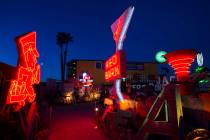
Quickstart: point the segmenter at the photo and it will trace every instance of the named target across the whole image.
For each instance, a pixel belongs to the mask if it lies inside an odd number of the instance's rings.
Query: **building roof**
[[[8,80],[14,78],[15,76],[15,75],[17,68],[13,66],[0,62],[0,71],[4,77]]]
[[[132,61],[128,60],[127,63],[133,64],[131,63],[136,64],[143,64],[148,63],[155,64],[159,64],[156,62],[150,62],[136,61]],[[70,61],[68,61],[68,63],[74,61],[105,61],[107,60],[97,59],[99,60],[94,59],[96,60],[90,59],[73,59]]]

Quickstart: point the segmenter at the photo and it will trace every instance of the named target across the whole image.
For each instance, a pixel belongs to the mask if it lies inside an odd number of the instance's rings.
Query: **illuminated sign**
[[[190,67],[192,63],[193,63],[196,56],[196,51],[192,49],[188,49],[190,50],[179,50],[168,53],[165,55],[164,56],[167,60],[167,61],[174,70],[175,70],[177,81],[180,82],[179,86],[180,94],[183,95],[188,94],[189,92],[187,86],[184,84],[182,83],[188,81],[190,71],[189,70]]]
[[[129,7],[129,8],[125,10],[121,16],[111,25],[111,29],[113,33],[113,37],[115,41],[116,45],[116,53],[106,62],[105,67],[105,79],[106,81],[115,80],[115,86],[117,94],[120,100],[124,100],[123,99],[120,87],[121,79],[119,79],[126,76],[126,62],[125,55],[122,51],[123,42],[126,36],[126,33],[130,22],[134,11],[134,7]]]
[[[90,76],[88,73],[84,72],[83,74],[82,72],[82,77],[81,75],[79,81],[83,83],[84,86],[91,86],[93,82],[93,78],[92,80]]]
[[[197,67],[195,70],[196,73],[200,73],[204,71],[204,67]]]
[[[198,66],[203,66],[203,57],[202,53],[198,53],[197,56],[197,62]]]
[[[155,57],[157,62],[162,63],[166,62],[166,58],[165,60],[164,55],[168,53],[164,51],[160,51],[156,53]]]
[[[113,37],[116,43],[116,48],[117,46],[116,50],[122,50],[123,42],[126,36],[126,33],[130,22],[134,11],[134,7],[129,7],[129,8],[125,10],[121,16],[111,25],[111,28],[113,33]]]
[[[169,139],[172,138],[175,140],[179,140],[179,131],[182,124],[181,125],[181,120],[183,117],[183,115],[181,97],[178,93],[178,91],[175,84],[169,84],[162,90],[152,105],[147,114],[141,126],[138,131],[138,135],[137,135],[136,139],[141,139],[143,140],[148,139],[148,135],[155,134],[169,137]],[[158,139],[153,136],[152,139]]]
[[[190,72],[189,69],[194,60],[196,56],[196,51],[194,50],[179,50],[177,51],[173,51],[175,52],[168,53],[165,55],[164,55],[167,60],[167,61],[175,71],[176,75],[178,81],[186,81],[188,78]]]
[[[124,77],[126,77],[126,66],[125,53],[122,51],[118,51],[108,59],[105,63],[105,79],[106,81],[110,81],[116,79]]]
[[[37,64],[37,59],[39,56],[39,54],[36,47],[36,32],[31,32],[29,33],[24,35],[17,38],[16,41],[18,52],[18,63],[17,67],[16,78],[11,80],[6,103],[9,104],[18,103],[16,104],[20,106],[18,107],[24,106],[26,101],[31,102],[35,100],[36,95],[33,86],[33,84],[38,84],[40,81],[40,65]]]

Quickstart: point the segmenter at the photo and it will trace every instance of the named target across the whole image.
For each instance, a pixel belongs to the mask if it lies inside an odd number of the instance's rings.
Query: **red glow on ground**
[[[8,94],[6,103],[8,104],[17,103],[21,106],[24,106],[26,100],[29,102],[33,102],[35,98],[36,94],[35,93],[32,85],[34,84],[38,84],[40,81],[40,65],[37,64],[37,59],[39,56],[36,46],[36,32],[31,32],[27,34],[19,37],[16,40],[17,47],[19,56],[18,59],[18,63],[16,75],[16,78],[11,80],[10,82],[10,86]]]
[[[176,75],[178,81],[183,81],[187,80],[188,77],[190,72],[189,69],[194,60],[196,56],[196,51],[194,50],[180,50],[176,51],[169,53],[163,56],[167,59],[167,61],[175,71]]]
[[[50,132],[50,136],[49,134],[48,140],[109,140],[108,136],[104,135],[102,130],[97,128],[99,127],[95,125],[97,124],[96,123],[93,118],[94,118],[94,113],[92,112],[94,107],[94,104],[88,104],[84,103],[86,104],[76,104],[69,106],[56,106],[56,107],[51,125]]]

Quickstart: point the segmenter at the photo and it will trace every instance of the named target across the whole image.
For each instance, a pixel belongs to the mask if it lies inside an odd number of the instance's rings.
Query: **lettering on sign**
[[[106,81],[110,81],[116,79],[121,78],[126,76],[126,68],[125,53],[122,51],[118,51],[108,59],[105,63],[105,79]]]

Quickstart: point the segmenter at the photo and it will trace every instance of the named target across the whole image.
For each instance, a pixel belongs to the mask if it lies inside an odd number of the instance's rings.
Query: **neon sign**
[[[125,10],[121,16],[111,25],[111,28],[113,33],[113,37],[116,43],[116,48],[117,46],[116,50],[122,50],[123,42],[126,36],[126,33],[130,22],[134,11],[134,7],[129,7],[129,8]]]
[[[196,56],[196,51],[192,49],[188,50],[179,50],[169,53],[163,56],[167,59],[167,61],[175,71],[177,80],[178,81],[180,82],[179,86],[180,94],[183,95],[190,93],[188,90],[187,86],[184,84],[183,83],[183,82],[188,81],[190,71],[189,70],[190,67],[194,60]]]
[[[198,66],[201,66],[199,67],[203,66],[203,57],[202,53],[198,53],[197,56],[197,62]]]
[[[162,63],[166,62],[166,58],[165,60],[164,55],[168,53],[164,51],[160,51],[156,53],[155,57],[157,62]]]
[[[16,78],[11,80],[7,98],[6,103],[6,104],[10,104],[17,103],[19,107],[20,107],[24,106],[26,101],[31,102],[35,100],[36,95],[33,86],[33,84],[38,84],[40,81],[40,66],[37,62],[37,58],[39,57],[39,54],[36,47],[36,32],[31,32],[29,33],[24,35],[17,38],[16,41],[18,52],[18,62],[17,67]]]
[[[122,51],[118,51],[108,59],[105,63],[105,80],[110,81],[116,79],[121,78],[126,76],[126,68],[125,53]]]
[[[78,80],[83,83],[83,86],[91,86],[93,83],[93,79],[91,79],[90,75],[88,73],[84,72],[83,74],[82,72],[82,75],[80,79]]]
[[[188,78],[190,72],[189,69],[194,60],[196,56],[196,51],[194,50],[180,50],[176,51],[169,53],[163,56],[167,59],[167,61],[175,71],[177,78],[178,81],[186,81]]]
[[[115,41],[116,45],[116,53],[109,59],[108,60],[105,65],[105,79],[106,81],[115,80],[115,88],[118,96],[120,100],[124,100],[123,99],[120,87],[121,81],[120,83],[120,78],[125,77],[126,75],[126,62],[125,55],[126,54],[122,53],[123,42],[126,36],[126,33],[130,22],[134,11],[134,7],[129,7],[129,8],[125,10],[121,16],[111,25],[111,29],[113,33],[113,37]]]

